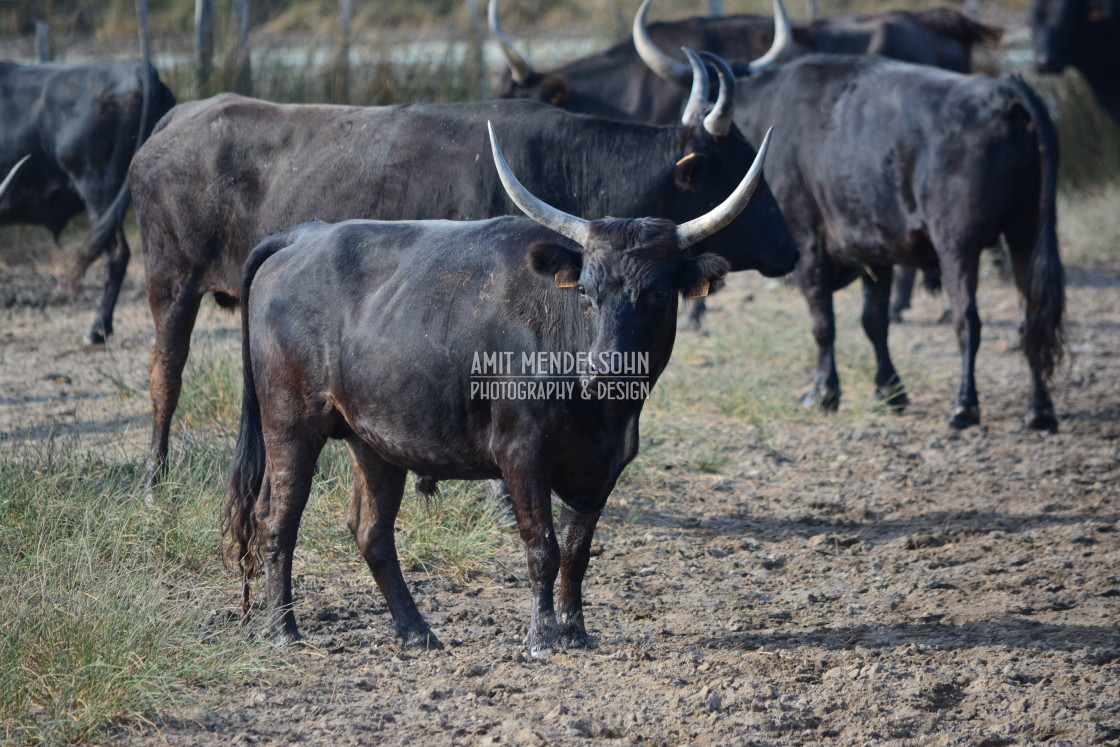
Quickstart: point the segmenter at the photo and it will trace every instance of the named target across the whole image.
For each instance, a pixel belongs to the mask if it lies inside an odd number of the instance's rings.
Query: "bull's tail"
[[[1062,322],[1065,300],[1064,272],[1059,253],[1056,225],[1056,189],[1059,152],[1056,130],[1043,101],[1021,78],[1013,75],[1005,77],[1019,94],[1036,132],[1040,165],[1040,182],[1037,237],[1030,257],[1024,291],[1026,308],[1025,321],[1022,331],[1021,343],[1032,369],[1045,381],[1051,377],[1063,354]]]
[[[235,558],[243,583],[242,606],[243,619],[248,615],[251,583],[260,564],[260,554],[257,520],[257,506],[264,484],[266,454],[262,426],[260,405],[256,390],[250,351],[249,296],[252,283],[261,265],[268,259],[291,243],[291,232],[287,231],[265,240],[250,253],[244,268],[241,289],[243,384],[242,408],[238,436],[228,475],[227,496],[221,524],[223,557],[228,561]]]
[[[969,47],[975,44],[997,44],[1003,35],[1003,28],[980,23],[955,10],[947,8],[935,8],[913,12],[923,25],[939,34],[956,40]]]
[[[79,250],[70,274],[69,283],[72,289],[85,274],[90,265],[109,250],[118,231],[122,228],[125,215],[131,204],[131,195],[126,166],[119,190],[107,209],[97,219]],[[133,151],[133,156],[150,135],[155,123],[155,98],[160,92],[161,84],[154,68],[145,62],[140,76],[142,90],[141,111]]]

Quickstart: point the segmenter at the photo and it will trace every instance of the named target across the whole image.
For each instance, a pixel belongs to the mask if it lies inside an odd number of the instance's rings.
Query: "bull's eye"
[[[586,298],[587,294],[586,287],[580,283],[577,287],[580,296]]]

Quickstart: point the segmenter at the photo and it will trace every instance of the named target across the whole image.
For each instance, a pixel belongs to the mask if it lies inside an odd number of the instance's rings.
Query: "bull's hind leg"
[[[586,647],[591,644],[586,630],[582,604],[582,584],[590,559],[590,549],[595,528],[601,511],[581,513],[564,506],[561,511],[559,544],[561,556],[559,594],[558,606],[560,627],[559,632],[561,644],[566,647]]]
[[[201,295],[192,282],[183,283],[185,287],[172,283],[164,283],[150,275],[148,282],[150,306],[155,324],[155,340],[149,365],[150,379],[150,392],[153,408],[152,434],[146,474],[149,491],[163,478],[166,469],[171,421],[180,397],[183,373],[189,352],[191,335],[200,305]]]
[[[293,610],[292,581],[292,564],[300,521],[307,502],[318,457],[325,443],[325,438],[317,434],[315,427],[299,422],[286,425],[280,433],[268,428],[265,432],[267,459],[266,479],[269,489],[268,500],[258,503],[257,524],[263,540],[263,559],[265,594],[268,611],[263,634],[282,643],[294,642],[300,638]]]
[[[903,322],[902,312],[911,308],[912,294],[917,272],[916,268],[899,266],[894,291],[894,296],[890,306],[890,321],[898,323]]]
[[[1007,237],[1013,272],[1020,299],[1023,316],[1020,326],[1020,345],[1027,359],[1031,375],[1030,411],[1026,423],[1029,429],[1057,432],[1058,422],[1048,389],[1047,375],[1036,351],[1045,343],[1031,339],[1027,329],[1027,307],[1030,288],[1030,267],[1035,238],[1029,231],[1019,232],[1009,231]],[[1043,313],[1042,309],[1034,309],[1032,313]],[[1039,279],[1042,284],[1046,279]]]
[[[889,311],[893,267],[889,265],[879,265],[865,269],[863,276],[863,301],[862,324],[866,334],[873,346],[877,362],[877,368],[875,376],[876,394],[891,410],[902,411],[909,403],[908,397],[890,358],[888,345]]]
[[[404,491],[407,471],[383,460],[363,442],[353,436],[347,440],[354,477],[353,494],[349,512],[348,525],[357,545],[390,609],[396,631],[405,645],[427,648],[442,648],[420,613],[403,577],[395,544],[395,523]]]
[[[980,410],[975,378],[975,362],[981,339],[981,324],[976,303],[979,251],[954,248],[944,253],[938,252],[943,275],[943,283],[949,297],[954,327],[962,357],[960,387],[949,426],[958,429],[963,429],[980,423]]]

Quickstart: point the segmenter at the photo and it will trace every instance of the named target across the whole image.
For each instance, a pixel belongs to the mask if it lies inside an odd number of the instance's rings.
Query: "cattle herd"
[[[489,26],[509,66],[496,102],[370,107],[277,104],[229,94],[178,105],[151,65],[135,61],[34,65],[0,62],[0,223],[40,224],[57,233],[82,210],[93,225],[75,262],[74,280],[104,254],[106,279],[87,343],[105,343],[130,254],[123,228],[125,212],[135,202],[156,337],[149,367],[153,420],[146,479],[152,488],[162,480],[196,314],[204,295],[241,310],[244,384],[241,420],[223,521],[227,543],[243,574],[245,611],[252,575],[264,568],[268,632],[283,641],[298,638],[290,585],[293,550],[318,455],[329,438],[346,441],[355,474],[349,525],[406,645],[438,646],[403,580],[392,533],[408,470],[425,490],[445,479],[503,480],[526,551],[532,591],[529,652],[588,643],[580,593],[597,519],[620,474],[637,452],[642,399],[606,397],[600,387],[620,375],[599,361],[632,354],[647,362],[644,379],[653,386],[673,352],[679,296],[703,302],[729,272],[755,270],[771,278],[792,274],[808,305],[820,358],[806,406],[835,409],[840,401],[832,294],[859,278],[863,287],[862,324],[876,355],[875,390],[888,407],[901,411],[909,400],[887,350],[894,265],[939,274],[949,300],[963,363],[949,425],[960,430],[981,422],[974,367],[981,331],[976,296],[980,252],[1005,240],[1022,306],[1021,345],[1031,373],[1026,427],[1052,431],[1059,427],[1047,385],[1061,356],[1064,283],[1056,230],[1057,136],[1044,102],[1021,78],[969,74],[972,46],[997,42],[1001,32],[948,9],[791,19],[777,0],[773,17],[723,16],[647,24],[648,0],[636,11],[632,37],[596,55],[538,72],[501,29],[497,1],[490,0]],[[1035,0],[1031,12],[1039,71],[1080,68],[1103,107],[1120,120],[1120,0]],[[587,356],[574,398],[484,400],[470,396],[472,358],[498,351],[524,357],[560,353]],[[557,529],[550,514],[553,493],[563,501]]]

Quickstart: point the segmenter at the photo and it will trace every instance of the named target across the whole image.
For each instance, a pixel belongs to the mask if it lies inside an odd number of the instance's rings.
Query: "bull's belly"
[[[352,431],[386,461],[416,473],[438,479],[489,479],[502,477],[500,471],[490,451],[487,434],[474,432],[467,424],[455,423],[450,415],[445,419],[427,424],[406,418],[365,415],[348,422]]]

